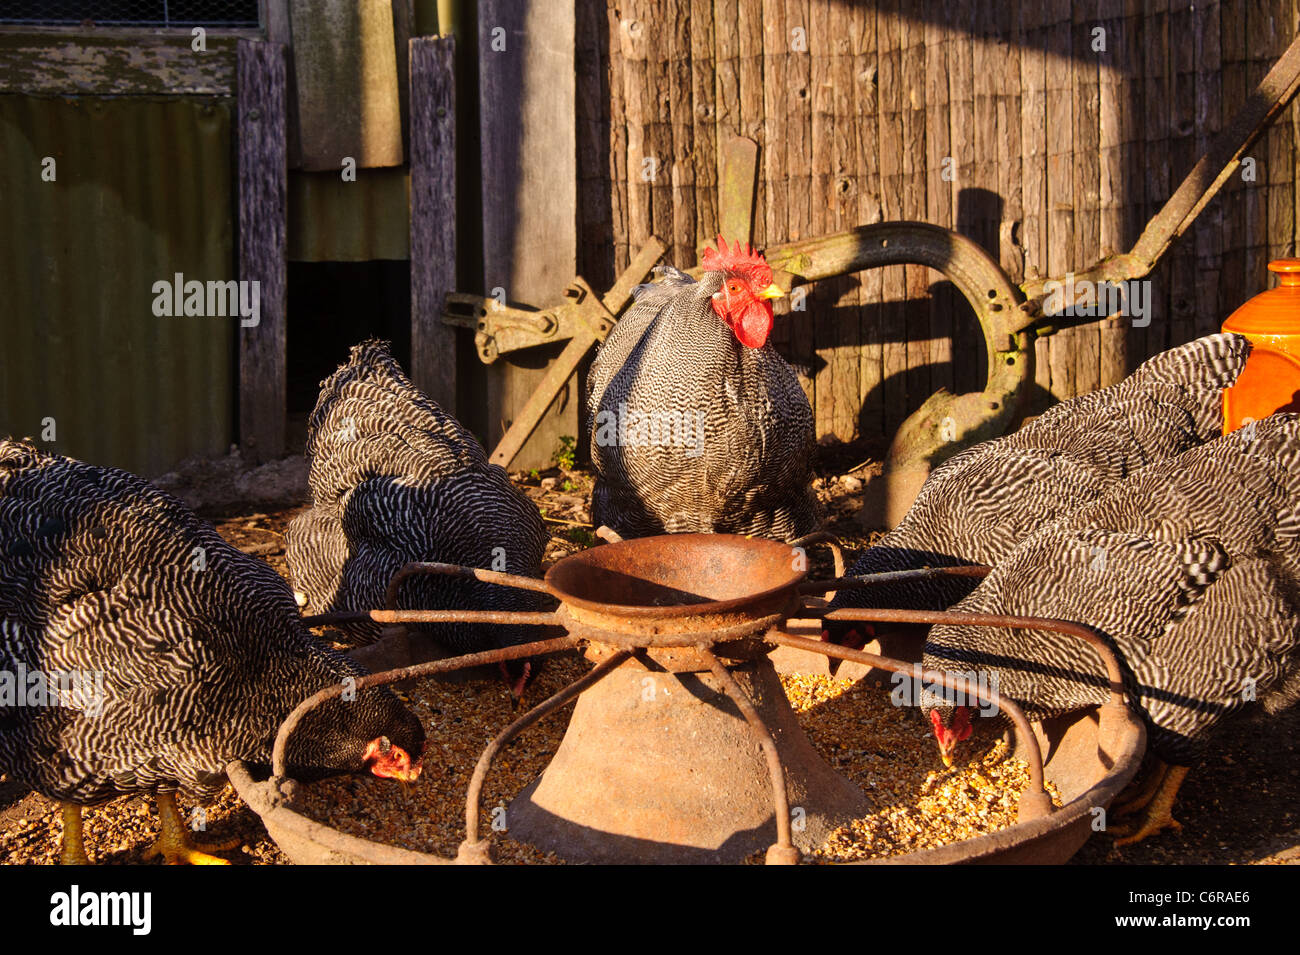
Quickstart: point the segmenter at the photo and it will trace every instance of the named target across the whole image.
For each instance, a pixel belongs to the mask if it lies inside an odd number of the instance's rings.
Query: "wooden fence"
[[[1229,0],[1225,2],[1010,0],[839,2],[825,0],[578,0],[576,33],[579,268],[590,280],[606,286],[652,232],[669,242],[671,263],[688,267],[717,228],[720,146],[732,133],[751,137],[761,148],[753,241],[765,246],[883,220],[918,219],[957,229],[981,243],[1016,281],[1082,271],[1104,256],[1126,250],[1294,35],[1297,19],[1293,0]],[[935,389],[975,390],[983,385],[983,351],[971,312],[937,272],[899,265],[819,283],[802,311],[778,318],[774,342],[803,373],[821,436],[884,438]],[[1151,276],[1149,324],[1141,329],[1119,321],[1064,331],[1037,343],[1039,401],[1069,397],[1112,383],[1150,354],[1217,329],[1230,310],[1266,286],[1268,259],[1295,253],[1297,113],[1293,107],[1257,145],[1251,158]]]

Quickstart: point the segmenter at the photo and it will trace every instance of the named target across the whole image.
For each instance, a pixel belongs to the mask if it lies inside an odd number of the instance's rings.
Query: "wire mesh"
[[[259,0],[7,0],[0,8],[0,24],[171,27],[259,27]]]

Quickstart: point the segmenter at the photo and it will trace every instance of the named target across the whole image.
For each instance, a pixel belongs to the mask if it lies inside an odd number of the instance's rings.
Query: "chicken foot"
[[[1157,793],[1169,770],[1169,765],[1157,757],[1152,756],[1146,773],[1123,791],[1117,798],[1117,802],[1112,809],[1111,815],[1117,818],[1132,814],[1146,807]]]
[[[160,833],[157,839],[144,855],[146,859],[161,855],[167,864],[218,865],[230,865],[229,861],[200,850],[191,842],[188,829],[183,820],[176,803],[175,794],[170,792],[157,792],[156,799],[160,820]],[[213,851],[233,849],[240,841],[237,839],[204,848]]]
[[[1164,771],[1154,793],[1145,806],[1140,817],[1131,825],[1126,824],[1118,827],[1112,827],[1110,831],[1117,836],[1114,843],[1116,847],[1136,843],[1167,828],[1178,830],[1183,827],[1172,815],[1172,808],[1179,789],[1191,769],[1186,766],[1164,765]]]

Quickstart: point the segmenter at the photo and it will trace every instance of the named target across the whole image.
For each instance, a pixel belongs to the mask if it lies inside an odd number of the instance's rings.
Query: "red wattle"
[[[755,302],[744,310],[739,321],[732,326],[739,341],[747,347],[757,349],[765,345],[773,325],[773,313],[770,305],[764,302]]]

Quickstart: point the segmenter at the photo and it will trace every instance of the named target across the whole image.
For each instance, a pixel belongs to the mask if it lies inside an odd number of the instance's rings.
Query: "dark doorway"
[[[393,355],[409,373],[410,363],[410,276],[408,260],[379,260],[363,262],[288,262],[287,399],[290,450],[301,451],[304,445],[306,420],[315,405],[321,381],[347,360],[350,347],[368,338],[377,337],[391,342]]]

